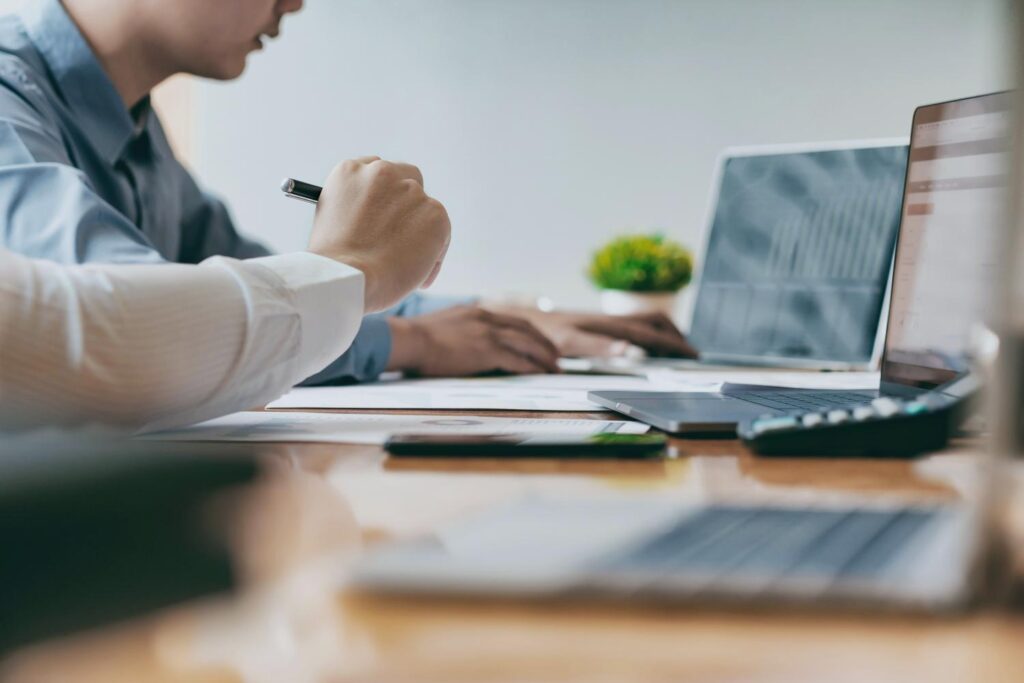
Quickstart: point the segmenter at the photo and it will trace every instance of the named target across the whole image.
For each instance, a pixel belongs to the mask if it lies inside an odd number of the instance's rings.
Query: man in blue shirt
[[[224,204],[202,191],[174,156],[149,100],[149,91],[170,76],[182,72],[215,79],[232,79],[243,73],[248,55],[278,34],[282,16],[301,9],[302,0],[173,0],[35,0],[21,13],[0,20],[0,245],[33,257],[69,263],[90,262],[150,263],[165,261],[195,263],[215,254],[247,259],[268,254],[267,248],[238,234]],[[562,354],[590,355],[613,352],[615,348],[635,344],[657,353],[691,355],[693,350],[664,316],[641,316],[624,319],[518,310],[515,315],[490,311],[458,301],[412,296],[386,315],[366,317],[351,350],[310,380],[372,379],[387,368],[427,375],[461,375],[487,371],[538,372],[555,370],[556,350],[547,338],[555,340]]]

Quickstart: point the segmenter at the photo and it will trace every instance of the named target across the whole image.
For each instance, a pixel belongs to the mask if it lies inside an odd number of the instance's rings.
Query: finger
[[[505,372],[515,374],[543,374],[549,372],[545,368],[532,360],[528,357],[506,349],[499,346],[495,348],[494,358],[495,364],[495,369]]]
[[[698,357],[698,352],[679,331],[666,332],[647,326],[640,325],[628,327],[629,332],[626,339],[649,351],[660,355],[677,356],[692,358]]]
[[[438,260],[434,265],[427,278],[421,286],[421,289],[429,289],[433,284],[440,272],[442,265],[442,261]]]
[[[626,341],[603,335],[586,332],[579,330],[573,330],[563,341],[561,351],[563,355],[578,357],[592,357],[609,358],[629,356],[636,356],[641,357],[645,355],[642,349]]]
[[[665,331],[672,331],[679,332],[678,328],[669,316],[661,312],[653,312],[640,314],[636,316],[629,316],[641,321],[646,322],[657,329]]]
[[[451,228],[447,213],[439,203],[437,204],[441,209],[447,229],[446,229],[444,245],[437,261],[421,287],[425,289],[433,285],[441,270],[451,244]]]
[[[446,242],[441,255],[421,287],[424,289],[431,287],[438,276],[440,272],[449,248],[450,242]]]
[[[661,313],[624,316],[598,316],[582,321],[577,327],[595,333],[627,340],[640,345],[649,350],[665,353],[670,353],[687,356],[695,356],[697,352],[670,320]]]
[[[693,357],[699,356],[699,351],[692,345],[670,317],[660,312],[646,314],[645,320],[655,329],[660,331],[675,339],[677,344],[682,344],[681,348],[686,348],[682,355]]]
[[[424,182],[422,174],[418,167],[414,165],[402,162],[387,162],[399,178],[404,179],[412,180],[417,183],[420,187],[424,187]]]
[[[366,165],[376,161],[381,161],[381,157],[373,155],[374,156],[368,156],[358,157],[351,160],[355,163]]]
[[[560,354],[559,350],[555,344],[544,334],[530,322],[517,316],[503,314],[490,311],[486,311],[486,319],[493,324],[500,327],[514,329],[519,331],[528,336],[538,344],[542,346],[546,349],[547,354],[557,359]]]
[[[657,354],[687,357],[697,357],[697,352],[679,332],[669,333],[654,328],[646,323],[628,319],[603,318],[585,323],[580,327],[586,331],[603,335],[630,342]]]
[[[532,336],[518,329],[512,328],[503,328],[496,333],[496,339],[500,345],[511,351],[527,358],[543,371],[558,372],[558,356],[557,351],[552,352],[546,345],[540,343]]]

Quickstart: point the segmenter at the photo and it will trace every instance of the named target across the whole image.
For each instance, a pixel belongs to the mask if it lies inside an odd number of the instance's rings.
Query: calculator
[[[881,397],[857,406],[820,411],[795,412],[783,415],[769,415],[740,423],[736,431],[741,440],[756,453],[768,456],[814,456],[911,457],[944,448],[966,416],[968,404],[973,395],[954,395],[940,391],[931,391],[909,398]]]

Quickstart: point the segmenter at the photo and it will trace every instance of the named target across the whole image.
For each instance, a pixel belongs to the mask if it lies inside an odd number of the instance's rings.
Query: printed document
[[[302,412],[264,412],[252,411],[233,414],[184,428],[148,434],[144,438],[148,440],[192,441],[293,442],[328,442],[362,444],[383,444],[389,435],[400,433],[435,434],[572,434],[585,435],[601,433],[644,434],[650,427],[637,422],[576,419],[534,419],[426,414],[383,415],[379,414],[349,414]]]

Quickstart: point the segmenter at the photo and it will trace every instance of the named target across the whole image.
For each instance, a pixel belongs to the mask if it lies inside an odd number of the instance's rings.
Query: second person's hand
[[[620,316],[585,313],[559,312],[542,312],[535,309],[512,307],[494,307],[498,310],[527,319],[554,342],[563,356],[587,356],[610,357],[621,356],[632,346],[657,356],[693,358],[698,357],[699,353],[666,315],[659,313],[648,313]]]
[[[521,318],[492,312],[476,306],[460,306],[425,315],[408,318],[395,317],[387,319],[392,335],[392,351],[387,368],[425,377],[468,376],[491,372],[522,374],[557,372],[558,352],[554,344],[529,322]]]

